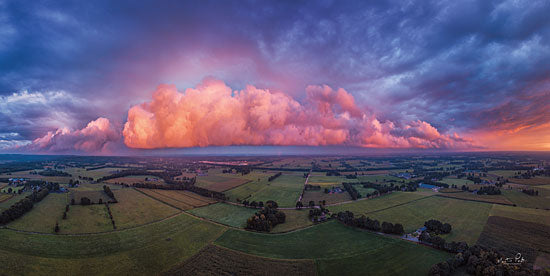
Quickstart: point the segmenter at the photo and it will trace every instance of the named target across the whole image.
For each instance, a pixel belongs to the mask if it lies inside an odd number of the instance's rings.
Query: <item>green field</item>
[[[430,219],[436,219],[445,222],[450,223],[452,227],[452,233],[441,236],[447,240],[456,241],[464,241],[471,245],[475,243],[482,231],[492,206],[491,204],[439,197],[429,197],[400,206],[381,211],[368,213],[367,216],[383,221],[395,223],[401,223],[404,227],[406,232],[410,233],[424,225],[424,222]]]
[[[392,207],[414,201],[428,196],[417,192],[393,192],[393,193],[375,198],[371,199],[358,200],[354,202],[338,205],[328,207],[332,212],[351,211],[358,215],[364,213],[371,212]]]
[[[265,257],[285,259],[315,259],[322,274],[339,275],[352,269],[356,269],[363,273],[368,271],[374,274],[387,271],[387,262],[380,262],[381,258],[377,257],[382,252],[388,252],[386,256],[390,257],[390,264],[402,259],[411,260],[394,268],[396,273],[404,274],[408,272],[417,272],[421,274],[426,274],[430,265],[446,259],[450,254],[410,243],[405,241],[346,226],[340,223],[333,221],[302,230],[284,234],[275,235],[229,230],[216,240],[216,244],[236,250]],[[344,268],[353,262],[354,268]],[[352,258],[362,261],[356,263]]]
[[[7,209],[12,205],[25,197],[31,193],[29,192],[23,192],[25,193],[15,195],[12,197],[8,199],[1,202],[0,203],[0,211],[3,211]]]
[[[489,214],[491,216],[497,216],[509,218],[522,221],[544,224],[550,226],[550,211],[546,210],[538,209],[527,208],[508,206],[498,205],[494,204]]]
[[[54,229],[55,223],[62,220],[62,215],[65,210],[65,207],[68,201],[67,198],[67,194],[59,194],[51,193],[41,201],[35,204],[34,205],[31,211],[27,212],[24,216],[8,224],[8,227],[15,229],[45,233],[53,233]]]
[[[512,190],[502,190],[502,194],[509,200],[513,203],[520,207],[532,208],[545,209],[550,209],[550,198],[543,194],[539,194],[539,196],[531,196],[524,193],[520,191]],[[545,190],[544,188],[540,190]]]
[[[354,188],[358,191],[362,198],[367,196],[367,194],[371,194],[375,192],[377,190],[373,188],[364,188],[363,185],[354,185]]]
[[[202,217],[227,225],[235,227],[240,227],[244,228],[246,225],[246,220],[259,210],[255,209],[249,208],[222,203],[218,203],[202,207],[193,209],[188,211],[197,216]]]
[[[180,211],[176,209],[144,195],[133,189],[125,188],[126,189],[115,190],[113,191],[118,202],[119,203],[111,204],[109,206],[118,229],[129,228],[149,223],[163,219],[179,212]]]
[[[283,172],[283,174],[269,183],[266,179],[256,180],[230,190],[224,193],[233,201],[238,198],[242,200],[246,198],[250,201],[261,201],[265,202],[269,200],[273,200],[277,202],[280,207],[295,207],[296,202],[303,188],[305,180],[303,177],[303,173],[293,173]]]
[[[106,208],[104,204],[97,204],[88,206],[74,205],[70,205],[69,212],[67,212],[67,219],[63,220],[59,220],[60,233],[68,234],[83,233],[91,233],[113,231],[113,227]],[[58,214],[62,216],[63,210],[60,210]]]
[[[301,210],[281,210],[285,213],[286,217],[285,223],[279,224],[272,229],[271,233],[278,233],[291,231],[299,229],[313,225],[313,223],[308,216],[309,212],[306,208]]]
[[[0,269],[0,274],[42,274],[71,275],[84,273],[90,275],[104,274],[119,275],[147,275],[158,274],[184,261],[216,238],[223,232],[224,228],[182,214],[168,220],[136,228],[103,234],[79,236],[28,234],[0,228],[0,258],[2,262]]]
[[[443,178],[440,182],[445,183],[451,185],[457,185],[459,189],[463,185],[469,186],[474,184],[474,182],[465,178]]]

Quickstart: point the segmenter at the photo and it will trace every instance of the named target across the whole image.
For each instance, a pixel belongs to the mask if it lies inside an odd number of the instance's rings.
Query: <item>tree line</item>
[[[22,216],[33,208],[33,204],[39,202],[49,194],[49,189],[45,187],[39,191],[35,191],[30,195],[29,195],[15,203],[5,210],[0,214],[0,224],[6,224],[17,219]]]
[[[404,235],[404,230],[403,225],[399,223],[382,222],[382,225],[377,219],[372,219],[363,215],[359,218],[355,218],[353,212],[349,211],[339,212],[337,215],[337,219],[345,224],[349,226],[356,227],[373,231],[377,232],[381,232],[389,234]]]
[[[277,174],[271,176],[268,178],[268,182],[270,182],[274,180],[283,174],[281,173],[283,172],[280,172],[276,173]]]

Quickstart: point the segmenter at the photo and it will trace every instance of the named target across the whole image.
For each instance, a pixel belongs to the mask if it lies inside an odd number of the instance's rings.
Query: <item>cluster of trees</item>
[[[40,190],[41,191],[36,191],[15,203],[5,210],[0,214],[0,224],[6,224],[22,216],[33,208],[33,204],[41,201],[45,197],[49,194],[49,190],[45,187]]]
[[[286,218],[286,214],[278,209],[278,205],[275,201],[269,200],[261,210],[250,217],[247,221],[246,229],[264,232],[269,232],[277,225],[285,222]]]
[[[67,217],[67,214],[69,210],[69,205],[67,204],[64,212],[62,218],[64,221]]]
[[[349,174],[345,176],[347,180],[348,179],[357,179],[357,173],[353,174]]]
[[[314,208],[309,210],[309,212],[308,217],[314,222],[318,222],[325,221],[330,218],[330,211],[327,209],[322,206],[324,205],[320,205],[320,208]]]
[[[90,205],[94,203],[87,197],[81,197],[80,202],[81,205]]]
[[[71,177],[72,175],[68,173],[61,171],[57,170],[47,169],[48,170],[43,170],[38,172],[39,175],[44,176],[64,176]]]
[[[421,183],[429,185],[431,185],[443,188],[449,188],[449,185],[446,183],[439,182],[428,178],[424,178],[423,180],[418,180],[414,181],[415,184],[419,184]]]
[[[480,177],[472,176],[468,176],[467,179],[475,183],[476,184],[482,183],[482,179]]]
[[[341,176],[341,173],[337,171],[331,170],[332,171],[327,171],[326,174],[326,176]]]
[[[447,243],[445,239],[433,233],[431,234],[427,231],[423,231],[421,235],[419,236],[419,240],[423,243],[431,244],[433,247],[453,253],[462,252],[463,250],[468,248],[468,247],[467,243],[463,242],[453,242]]]
[[[73,179],[70,179],[69,182],[69,187],[75,187],[75,186],[80,184],[80,181],[79,180],[73,181]],[[93,182],[93,179],[92,180]]]
[[[232,168],[235,169],[236,173],[241,173],[241,175],[245,175],[250,173],[252,170],[252,168],[248,166],[240,166]]]
[[[278,177],[282,175],[282,174],[283,173],[280,172],[276,173],[276,174],[269,177],[268,180],[270,182],[277,178]]]
[[[501,193],[500,189],[498,187],[494,186],[482,186],[477,192],[477,194],[484,195],[500,195]]]
[[[471,247],[461,248],[454,257],[448,259],[447,261],[435,264],[429,269],[429,275],[433,275],[446,276],[451,275],[458,269],[465,267],[466,272],[473,275],[536,275],[536,273],[528,263],[519,261],[513,264],[502,262],[507,258],[498,252],[478,245],[476,245]]]
[[[304,188],[306,191],[309,190],[321,190],[321,186],[320,185],[316,185],[306,184]]]
[[[103,185],[103,189],[106,194],[112,199],[112,203],[116,203],[117,201],[117,199],[116,199],[114,194],[110,188],[109,186]]]
[[[402,224],[398,223],[393,224],[388,222],[382,222],[382,225],[377,219],[371,219],[363,215],[359,218],[355,218],[353,213],[349,211],[339,212],[337,215],[337,219],[347,225],[360,228],[378,232],[383,231],[384,233],[400,235],[404,234],[404,229]]]
[[[426,228],[428,232],[438,234],[446,234],[451,232],[452,228],[452,226],[448,223],[443,223],[438,220],[432,219],[425,222],[424,225]]]
[[[522,189],[522,192],[531,196],[538,196],[539,192],[538,190],[530,189]]]
[[[79,179],[83,180],[92,181],[93,183],[94,179],[91,177],[78,176]]]
[[[358,200],[356,199],[361,198],[361,195],[359,193],[351,183],[342,183],[344,187],[345,190],[349,193],[353,200]]]
[[[242,203],[244,206],[248,207],[259,208],[257,207],[263,208],[264,206],[264,202],[262,201],[257,202],[255,201],[250,202],[247,200],[243,200]]]

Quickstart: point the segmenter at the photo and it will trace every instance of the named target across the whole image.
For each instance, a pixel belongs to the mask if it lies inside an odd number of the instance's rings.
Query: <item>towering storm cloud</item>
[[[471,142],[456,135],[444,135],[428,123],[421,121],[406,122],[403,126],[391,121],[380,122],[374,114],[358,107],[353,96],[343,89],[334,90],[328,86],[306,86],[306,98],[300,103],[286,94],[258,88],[250,85],[239,91],[234,91],[223,82],[215,79],[207,79],[194,88],[187,89],[181,94],[174,85],[160,85],[154,93],[152,101],[134,106],[128,111],[128,118],[123,131],[125,145],[129,147],[142,149],[239,145],[347,145],[367,147],[396,148],[464,148],[473,146]]]
[[[55,131],[51,131],[42,137],[35,139],[28,145],[26,145],[18,148],[23,151],[59,153],[72,152],[95,153],[102,153],[109,154],[111,149],[108,147],[120,139],[120,135],[119,131],[115,129],[108,119],[104,118],[99,118],[90,122],[82,129],[72,131],[66,128],[59,129]]]

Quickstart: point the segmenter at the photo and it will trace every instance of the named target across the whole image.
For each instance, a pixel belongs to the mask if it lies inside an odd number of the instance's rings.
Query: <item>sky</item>
[[[517,150],[550,151],[550,19],[550,1],[284,1],[22,1],[0,0],[0,153],[75,154],[108,155],[165,152],[269,152],[334,151],[340,147],[344,152],[380,149],[454,151]]]

